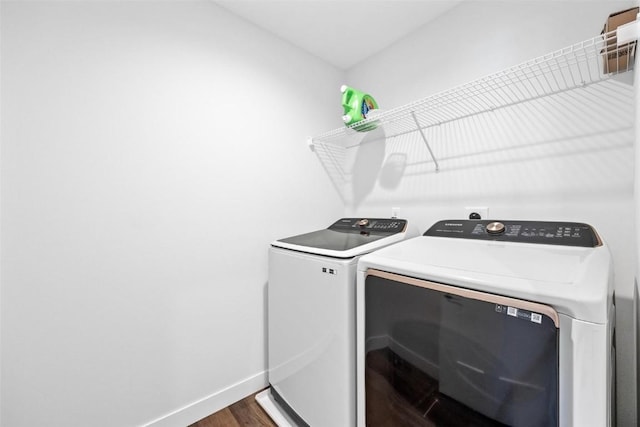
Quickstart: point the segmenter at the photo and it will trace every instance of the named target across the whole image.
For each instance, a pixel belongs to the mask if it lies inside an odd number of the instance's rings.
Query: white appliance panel
[[[553,306],[559,312],[582,320],[606,323],[608,319],[608,307],[601,302],[603,283],[610,283],[613,273],[609,253],[605,246],[595,249],[557,246],[470,240],[420,236],[368,255],[365,261],[368,268],[387,270],[391,265],[394,271],[414,277],[535,301],[542,301]],[[613,291],[605,285],[605,292],[611,299]]]
[[[407,221],[395,218],[342,218],[327,228],[278,240],[272,243],[269,253],[268,312],[268,357],[270,389],[256,396],[256,400],[279,426],[286,427],[293,425],[320,427],[352,426],[356,423],[355,286],[358,257],[404,239],[407,231]]]
[[[329,426],[336,420],[355,419],[355,381],[345,382],[355,371],[355,328],[353,310],[355,303],[355,289],[353,283],[356,272],[357,258],[343,260],[301,253],[272,247],[270,251],[269,264],[270,277],[269,290],[269,380],[272,386],[310,426]],[[310,384],[323,399],[308,399]],[[342,379],[338,384],[331,379]]]

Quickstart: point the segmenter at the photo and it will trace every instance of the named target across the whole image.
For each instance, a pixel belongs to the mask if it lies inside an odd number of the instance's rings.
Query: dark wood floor
[[[199,421],[188,427],[224,427],[257,426],[277,427],[276,425],[258,404],[255,400],[255,394],[254,394]]]

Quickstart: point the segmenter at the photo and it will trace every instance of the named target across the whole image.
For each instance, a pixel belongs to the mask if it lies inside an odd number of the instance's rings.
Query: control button
[[[357,223],[360,227],[364,227],[368,225],[369,224],[369,220],[367,219],[360,219]]]
[[[504,232],[505,231],[505,227],[503,223],[497,222],[493,222],[488,224],[487,223],[486,230],[489,234],[499,234]]]

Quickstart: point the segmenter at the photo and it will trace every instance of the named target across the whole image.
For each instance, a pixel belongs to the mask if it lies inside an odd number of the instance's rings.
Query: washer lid
[[[407,226],[407,221],[402,219],[377,218],[373,219],[355,218],[342,218],[327,228],[291,237],[278,240],[272,243],[273,246],[305,252],[341,258],[349,258],[369,252],[403,239]]]

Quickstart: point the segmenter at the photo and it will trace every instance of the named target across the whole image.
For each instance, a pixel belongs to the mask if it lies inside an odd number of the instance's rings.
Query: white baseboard
[[[268,385],[267,372],[264,371],[210,395],[186,406],[143,425],[145,427],[185,427],[238,401],[264,388]]]
[[[258,403],[266,412],[274,423],[279,427],[295,427],[296,425],[294,421],[290,419],[284,411],[282,411],[271,395],[271,388],[269,388],[257,394],[255,398]]]

